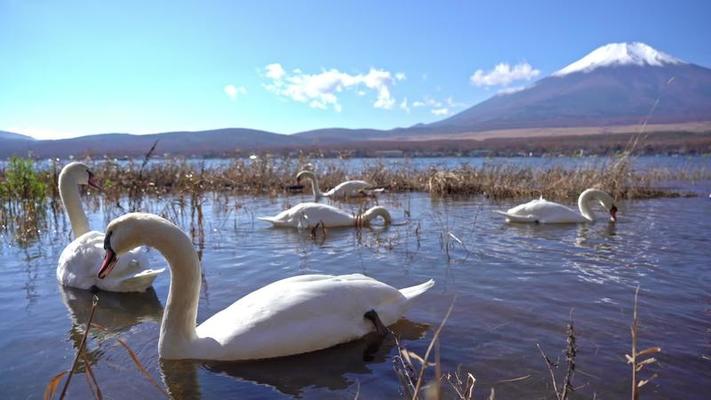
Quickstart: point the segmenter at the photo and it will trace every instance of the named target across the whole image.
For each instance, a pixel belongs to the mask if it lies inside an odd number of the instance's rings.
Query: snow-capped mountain
[[[684,63],[683,61],[653,48],[643,43],[637,42],[630,43],[612,43],[598,48],[579,60],[552,74],[554,76],[562,76],[577,72],[589,72],[597,68],[609,66],[635,65],[640,66],[659,66],[679,64]]]
[[[428,127],[443,131],[479,131],[496,129],[558,127],[601,126],[637,124],[651,114],[648,123],[674,123],[704,121],[711,121],[711,69],[688,63],[642,43],[613,43],[601,47],[527,88],[513,93],[497,95],[447,119],[428,125]]]

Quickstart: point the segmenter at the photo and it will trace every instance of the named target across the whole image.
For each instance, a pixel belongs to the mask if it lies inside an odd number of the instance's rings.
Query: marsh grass
[[[685,180],[708,179],[711,175],[710,171],[676,171],[661,169],[636,171],[631,157],[625,157],[613,163],[596,166],[581,166],[573,169],[558,167],[544,169],[512,165],[486,165],[479,167],[464,165],[450,169],[431,168],[419,169],[409,164],[393,167],[381,162],[365,165],[358,171],[348,171],[341,162],[325,162],[318,170],[321,189],[328,189],[347,179],[362,179],[391,192],[404,192],[415,191],[428,192],[434,197],[482,195],[494,199],[531,198],[541,196],[554,200],[574,200],[584,190],[592,187],[604,190],[617,199],[633,199],[680,196],[684,194],[658,185],[665,180]],[[183,160],[165,160],[142,169],[135,161],[120,166],[115,160],[97,163],[95,168],[98,177],[104,181],[105,195],[110,201],[116,201],[128,192],[131,198],[138,200],[144,196],[188,195],[199,196],[209,193],[219,193],[276,196],[288,193],[295,182],[295,175],[305,163],[303,159],[279,159],[235,160],[228,164],[208,167],[203,163],[189,163]],[[305,193],[312,193],[308,183],[303,189]]]
[[[638,303],[639,286],[635,291],[633,313],[633,318],[631,326],[631,354],[625,354],[627,362],[631,367],[631,396],[632,400],[639,400],[641,389],[647,384],[658,376],[656,373],[645,379],[640,378],[639,373],[646,367],[657,363],[656,359],[652,355],[662,352],[661,347],[653,346],[640,351],[638,350],[639,330]]]

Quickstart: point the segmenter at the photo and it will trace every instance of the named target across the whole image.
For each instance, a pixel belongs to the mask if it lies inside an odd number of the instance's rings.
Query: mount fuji
[[[449,118],[426,125],[430,129],[445,132],[472,132],[503,129],[533,128],[597,127],[638,124],[648,119],[650,123],[661,124],[711,121],[711,69],[706,68],[686,62],[639,42],[613,43],[598,48],[585,56],[525,89],[511,93],[497,95]]]

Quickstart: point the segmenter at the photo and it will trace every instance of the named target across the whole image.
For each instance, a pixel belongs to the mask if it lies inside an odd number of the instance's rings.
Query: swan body
[[[81,206],[78,185],[87,184],[99,189],[93,179],[93,175],[84,163],[72,162],[63,168],[59,177],[59,187],[60,195],[71,224],[75,240],[65,247],[59,258],[56,273],[57,279],[62,285],[81,289],[89,289],[93,287],[112,292],[141,292],[150,287],[155,279],[164,269],[148,269],[148,260],[145,249],[133,249],[127,255],[117,266],[115,275],[109,279],[101,280],[97,279],[95,271],[104,254],[103,249],[104,233],[89,230],[88,220]]]
[[[99,277],[109,276],[119,254],[142,243],[155,248],[168,260],[171,271],[171,284],[160,330],[159,353],[163,359],[241,360],[264,359],[299,354],[319,350],[359,338],[374,330],[374,325],[364,318],[364,314],[375,309],[384,325],[391,325],[399,319],[415,299],[434,285],[432,280],[413,287],[398,290],[374,279],[358,274],[337,276],[327,275],[303,275],[279,280],[248,294],[196,327],[196,320],[201,280],[200,264],[190,240],[179,228],[162,218],[151,214],[133,213],[117,218],[109,224],[105,243],[106,255],[99,271]]]
[[[284,211],[273,217],[259,217],[258,219],[264,221],[269,222],[278,227],[293,227],[301,229],[314,228],[317,224],[322,223],[324,227],[349,227],[367,225],[376,217],[382,217],[386,225],[391,222],[391,217],[388,211],[384,207],[376,206],[357,216],[330,205],[311,202],[307,202],[296,205],[289,209]]]
[[[320,190],[317,177],[312,169],[305,169],[297,174],[297,181],[301,182],[301,179],[307,179],[311,181],[314,197],[314,201],[319,201],[321,197],[325,197],[335,199],[341,199],[368,196],[375,192],[382,192],[384,189],[374,189],[368,182],[361,180],[349,180],[339,184],[325,193]]]
[[[505,211],[494,211],[505,216],[508,222],[525,223],[574,223],[593,222],[595,218],[594,214],[589,205],[590,201],[596,201],[610,213],[611,222],[615,222],[617,209],[611,196],[601,190],[593,189],[586,189],[579,197],[578,202],[579,212],[576,211],[564,205],[546,200],[541,198],[517,206]]]

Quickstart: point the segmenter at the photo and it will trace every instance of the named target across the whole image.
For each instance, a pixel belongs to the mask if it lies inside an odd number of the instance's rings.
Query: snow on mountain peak
[[[661,66],[665,64],[676,64],[683,63],[683,61],[657,50],[646,44],[640,42],[622,43],[613,43],[605,45],[596,49],[579,60],[554,73],[553,76],[562,76],[577,72],[589,72],[599,67],[618,65]]]

